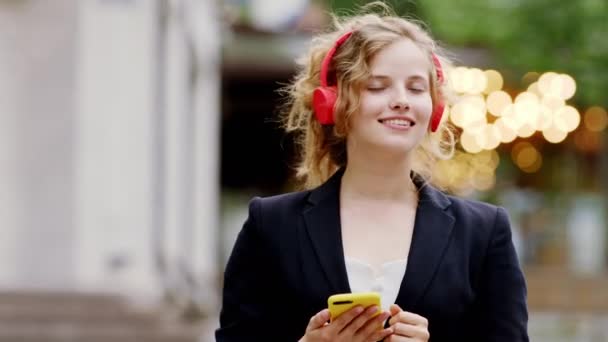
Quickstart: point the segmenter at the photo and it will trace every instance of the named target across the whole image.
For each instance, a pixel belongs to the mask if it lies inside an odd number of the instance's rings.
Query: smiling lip
[[[394,116],[378,119],[378,122],[390,128],[398,130],[408,130],[415,125],[415,121],[409,117],[401,115],[402,116]]]

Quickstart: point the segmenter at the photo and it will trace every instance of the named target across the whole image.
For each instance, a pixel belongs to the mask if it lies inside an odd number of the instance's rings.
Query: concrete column
[[[167,79],[166,140],[166,217],[164,233],[163,255],[167,263],[167,275],[169,287],[184,291],[204,305],[216,306],[217,294],[214,287],[217,276],[217,264],[219,200],[219,167],[220,79],[220,40],[219,21],[214,1],[184,1],[171,1],[167,40]]]
[[[155,157],[154,144],[155,83],[156,67],[157,9],[154,1],[121,0],[84,0],[79,2],[79,31],[77,57],[77,78],[76,163],[76,225],[78,229],[78,245],[77,258],[79,283],[84,288],[96,290],[114,290],[145,295],[158,293],[158,279],[156,279],[152,247],[152,221],[157,182],[154,178]]]
[[[221,16],[217,7],[218,2],[211,0],[200,1],[194,0],[188,0],[197,16],[190,21],[192,30],[195,34],[194,44],[197,70],[197,81],[194,88],[193,108],[195,115],[194,125],[196,132],[193,152],[195,157],[194,172],[194,200],[193,207],[195,207],[193,243],[192,250],[193,268],[202,275],[203,286],[209,288],[208,292],[202,292],[210,295],[205,300],[213,309],[217,307],[212,297],[220,292],[213,293],[220,271],[218,267],[219,247],[219,182],[219,151],[221,112],[220,108],[221,32],[219,20]]]
[[[73,178],[74,108],[73,104],[74,82],[74,56],[76,33],[76,0],[56,0],[52,1],[0,1],[0,235],[0,288],[72,288],[75,277],[75,228],[73,222]]]

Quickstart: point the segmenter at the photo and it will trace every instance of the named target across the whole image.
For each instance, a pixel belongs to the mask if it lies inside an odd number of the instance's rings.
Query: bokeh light
[[[490,93],[487,98],[487,107],[489,112],[493,115],[497,117],[501,116],[503,112],[508,105],[512,104],[512,100],[510,95],[503,91],[498,90]]]
[[[594,132],[598,132],[602,131],[608,127],[608,115],[607,110],[603,108],[598,106],[595,106],[588,108],[584,115],[584,124],[587,129]]]
[[[483,92],[485,94],[489,94],[495,91],[502,89],[504,82],[502,75],[497,71],[495,70],[485,70],[484,72],[486,76],[487,81],[487,85]]]
[[[565,106],[557,110],[554,115],[554,123],[561,131],[571,132],[577,128],[581,120],[580,115],[577,110],[573,107],[569,106]]]
[[[563,141],[567,136],[568,132],[559,128],[554,124],[552,124],[546,129],[542,131],[544,137],[548,142],[553,143],[559,143]]]
[[[528,142],[524,141],[516,144],[513,148],[511,152],[511,156],[514,163],[523,171],[529,173],[533,173],[538,171],[542,165],[542,157],[538,150],[534,146]]]
[[[577,134],[575,138],[580,149],[590,151],[596,148],[598,139],[589,133],[601,131],[608,127],[608,114],[605,109],[598,107],[589,108],[583,115],[574,107],[565,102],[576,94],[576,81],[569,75],[550,71],[545,73],[527,72],[522,79],[525,86],[524,91],[514,94],[503,90],[504,78],[497,70],[483,70],[461,66],[451,69],[448,73],[453,90],[457,95],[457,99],[449,111],[449,119],[453,124],[461,129],[460,142],[463,153],[456,158],[448,169],[439,169],[438,173],[444,173],[449,179],[445,186],[460,194],[473,188],[480,191],[494,187],[496,180],[495,169],[479,162],[486,153],[494,153],[498,159],[496,151],[499,145],[513,142],[518,138],[527,139],[539,132],[546,141],[556,144],[561,142],[583,122],[588,134]],[[523,145],[519,141],[513,150],[512,157],[514,162],[522,171],[530,173],[536,172],[542,167],[542,157],[540,151],[528,142]],[[474,165],[472,172],[465,165]]]

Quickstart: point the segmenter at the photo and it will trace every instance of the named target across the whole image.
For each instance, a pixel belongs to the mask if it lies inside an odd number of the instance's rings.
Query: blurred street
[[[218,324],[224,266],[248,212],[250,198],[294,191],[294,140],[278,126],[279,88],[291,80],[296,70],[295,60],[307,50],[312,35],[331,25],[327,12],[355,10],[358,1],[262,0],[0,0],[0,233],[0,342],[120,341],[211,342]],[[456,129],[458,141],[454,157],[436,164],[432,180],[450,194],[503,206],[510,216],[514,243],[528,283],[529,331],[532,342],[608,342],[608,143],[608,30],[606,1],[529,0],[524,2],[461,0],[427,0],[406,2],[390,1],[399,14],[421,19],[451,56],[455,65],[445,71],[453,94],[443,117]]]

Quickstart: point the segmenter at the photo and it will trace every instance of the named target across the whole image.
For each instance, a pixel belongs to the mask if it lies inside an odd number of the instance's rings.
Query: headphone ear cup
[[[327,125],[334,124],[334,108],[337,98],[337,94],[336,87],[317,87],[313,93],[313,109],[316,117],[319,122],[323,125]]]
[[[435,107],[434,106],[433,112],[431,118],[431,132],[436,132],[441,122],[442,116],[444,112],[445,107],[445,103],[443,101],[439,101]]]

